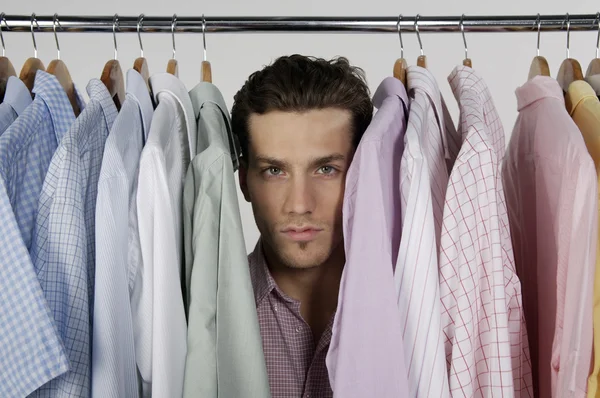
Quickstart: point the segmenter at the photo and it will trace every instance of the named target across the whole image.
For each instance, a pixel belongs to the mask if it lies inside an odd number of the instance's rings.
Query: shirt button
[[[277,305],[274,305],[274,311],[277,312],[278,310],[278,309]]]
[[[301,331],[301,329],[302,328],[298,327],[295,329],[297,333],[300,333]]]

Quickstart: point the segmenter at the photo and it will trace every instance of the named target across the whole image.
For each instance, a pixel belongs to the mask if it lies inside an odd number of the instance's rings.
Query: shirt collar
[[[150,79],[150,83],[154,96],[154,102],[158,104],[160,102],[159,99],[161,93],[167,93],[177,100],[184,112],[186,122],[187,132],[189,143],[190,157],[193,158],[196,151],[197,131],[197,127],[193,105],[187,90],[182,81],[174,75],[167,73],[159,73],[154,75]]]
[[[7,82],[6,88],[5,95],[3,102],[11,106],[17,115],[17,116],[21,114],[27,107],[32,101],[31,94],[23,82],[18,78],[14,76],[10,76]]]
[[[101,80],[95,78],[90,80],[86,88],[90,99],[90,101],[98,101],[101,106],[108,130],[110,131],[118,113],[116,106],[108,90]]]
[[[585,79],[590,85],[594,90],[597,96],[600,96],[600,74],[594,74],[596,75],[587,76]]]
[[[60,142],[63,136],[68,130],[75,120],[75,117],[72,106],[68,98],[66,93],[55,76],[39,69],[36,74],[33,90],[37,100],[39,97],[45,104],[49,110],[55,134],[58,142]],[[79,92],[77,95],[80,98]]]
[[[251,271],[252,286],[254,291],[256,306],[258,307],[263,301],[272,291],[276,291],[281,298],[291,303],[295,303],[295,300],[292,299],[280,290],[270,272],[265,258],[261,240],[259,239],[254,250],[249,256]]]
[[[226,123],[230,152],[233,161],[234,171],[238,169],[239,165],[239,145],[235,136],[233,135],[231,125],[231,118],[224,99],[221,92],[214,84],[207,82],[199,82],[189,93],[193,106],[196,120],[198,120],[200,116],[200,112],[205,103],[209,102],[219,107]]]
[[[434,77],[428,69],[417,66],[410,66],[407,71],[407,83],[409,90],[411,93],[416,90],[422,91],[429,99],[433,106],[444,149],[446,159],[450,159],[450,152],[449,154],[447,135],[445,130],[444,115],[442,104],[441,93],[438,85]]]
[[[448,80],[450,84],[456,100],[460,102],[461,97],[471,94],[478,96],[485,92],[487,90],[487,86],[482,78],[477,74],[475,70],[470,67],[462,65],[460,65],[454,68],[453,72],[449,75]]]
[[[564,103],[564,97],[563,92],[558,82],[554,78],[547,76],[536,76],[529,80],[522,86],[516,89],[518,111],[520,111],[526,107],[539,100],[546,98],[550,98],[558,100]]]
[[[572,116],[576,109],[586,98],[590,98],[598,102],[598,99],[594,90],[588,83],[582,80],[578,80],[571,83],[568,88],[567,92],[565,96],[565,102],[566,108],[570,115]]]
[[[385,99],[391,96],[397,96],[401,101],[403,105],[406,116],[408,113],[408,98],[406,90],[404,86],[401,81],[393,77],[386,77],[381,83],[377,89],[373,97],[373,103],[376,108],[380,108],[382,105]]]
[[[129,69],[127,72],[127,81],[126,92],[134,98],[138,104],[141,110],[144,133],[144,140],[146,139],[150,130],[154,109],[151,96],[148,90],[148,87],[140,73],[133,69]]]

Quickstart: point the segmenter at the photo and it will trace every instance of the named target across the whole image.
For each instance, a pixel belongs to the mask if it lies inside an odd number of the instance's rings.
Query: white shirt
[[[96,207],[96,270],[93,327],[92,373],[92,397],[104,398],[139,397],[139,391],[134,342],[134,333],[130,295],[134,287],[134,277],[141,263],[137,217],[136,197],[139,163],[144,139],[148,134],[154,112],[151,98],[141,74],[132,69],[127,72],[127,92],[125,100],[106,141],[100,174]]]
[[[402,223],[402,234],[394,277],[398,294],[398,303],[401,316],[405,354],[411,397],[449,397],[449,390],[441,324],[441,311],[438,266],[438,252],[444,199],[448,178],[445,156],[446,149],[441,94],[433,76],[426,69],[416,66],[407,68],[408,95],[412,99],[405,138],[405,146],[400,165],[400,180]]]
[[[183,393],[184,372],[187,348],[187,329],[181,285],[183,242],[182,209],[182,198],[185,172],[195,152],[196,124],[191,100],[182,82],[173,75],[162,73],[153,76],[150,80],[157,104],[148,139],[141,155],[137,199],[137,209],[142,259],[142,265],[137,274],[132,298],[135,334],[136,355],[143,384],[144,396],[159,398],[181,397]]]

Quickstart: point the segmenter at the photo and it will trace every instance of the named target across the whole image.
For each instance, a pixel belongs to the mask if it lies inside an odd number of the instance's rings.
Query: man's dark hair
[[[352,115],[353,143],[356,147],[372,119],[373,107],[363,69],[350,65],[346,58],[340,57],[329,60],[295,54],[278,58],[274,63],[252,74],[235,96],[232,111],[232,129],[238,138],[243,158],[248,159],[249,134],[248,127],[249,118],[252,113],[263,114],[273,111],[300,112],[331,107],[350,111]]]

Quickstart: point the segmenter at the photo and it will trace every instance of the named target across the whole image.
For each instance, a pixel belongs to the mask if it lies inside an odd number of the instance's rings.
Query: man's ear
[[[245,158],[241,157],[240,160],[238,173],[239,179],[240,188],[243,194],[246,201],[250,203],[250,197],[248,189],[247,181],[248,169],[248,163]]]

